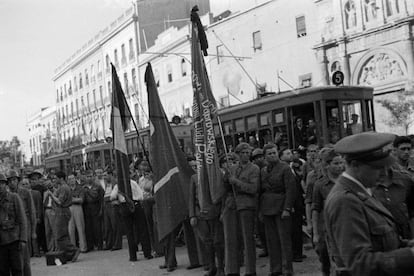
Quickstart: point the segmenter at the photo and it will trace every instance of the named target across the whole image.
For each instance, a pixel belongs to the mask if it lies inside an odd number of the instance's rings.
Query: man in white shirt
[[[140,243],[145,257],[147,259],[152,259],[151,248],[145,215],[144,211],[142,207],[143,193],[137,182],[131,179],[130,181],[132,196],[132,200],[127,198],[118,191],[118,185],[115,185],[110,197],[113,200],[118,199],[121,205],[121,215],[124,221],[126,227],[129,253],[129,260],[133,262],[137,261],[137,257],[136,253],[138,244]]]

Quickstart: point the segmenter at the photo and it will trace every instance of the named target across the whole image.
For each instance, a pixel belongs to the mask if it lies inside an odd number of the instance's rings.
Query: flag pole
[[[147,159],[151,172],[152,170],[153,172],[152,168],[148,154],[145,149],[145,147],[138,130],[137,126],[133,117],[131,116],[132,121],[137,134],[137,137],[143,149],[144,154]],[[127,101],[126,100],[124,93],[122,93],[122,96],[127,104],[128,105],[126,105],[130,114],[132,114],[129,106]]]
[[[225,156],[227,164],[229,164],[228,159],[228,152],[224,135],[223,131],[220,117],[217,114],[217,119],[219,124],[220,134],[220,135],[222,139],[224,149],[225,153]],[[233,184],[231,184],[233,195],[236,200],[236,195],[235,188]],[[235,201],[236,207],[237,209],[237,201]]]

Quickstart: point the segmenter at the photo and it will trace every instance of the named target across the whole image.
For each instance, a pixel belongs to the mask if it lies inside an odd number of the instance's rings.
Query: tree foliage
[[[13,136],[11,140],[7,140],[1,141],[0,139],[0,161],[2,164],[9,165],[10,167],[14,166],[18,166],[20,162],[21,152],[19,148],[21,144],[20,141],[17,136]]]
[[[414,119],[412,115],[414,112],[414,99],[406,93],[398,93],[397,98],[392,100],[390,99],[381,99],[376,101],[379,103],[390,112],[391,118],[386,122],[390,127],[400,126],[404,128],[406,136],[410,127],[414,123]]]

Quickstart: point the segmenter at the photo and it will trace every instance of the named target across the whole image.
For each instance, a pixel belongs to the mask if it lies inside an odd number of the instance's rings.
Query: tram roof
[[[291,99],[292,101],[296,98],[306,98],[305,102],[311,103],[312,101],[324,99],[362,99],[371,98],[373,93],[373,88],[365,86],[320,86],[316,87],[312,87],[296,89],[282,92],[272,95],[259,98],[243,103],[220,109],[219,110],[219,114],[226,113],[243,109],[247,109],[251,107],[259,106],[266,103],[289,100]],[[303,101],[298,100],[297,104],[303,104]],[[283,106],[296,105],[291,103]]]

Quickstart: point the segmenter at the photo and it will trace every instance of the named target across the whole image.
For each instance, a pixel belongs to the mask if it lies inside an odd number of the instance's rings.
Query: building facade
[[[42,108],[41,110],[30,117],[27,122],[27,128],[29,135],[29,141],[26,145],[26,151],[25,155],[30,161],[31,165],[37,167],[44,165],[44,158],[56,152],[57,146],[57,142],[56,131],[57,127],[56,110],[54,105],[50,107]]]
[[[374,87],[375,99],[374,110],[377,131],[390,131],[405,135],[402,126],[391,126],[390,112],[381,105],[377,100],[390,99],[396,99],[400,94],[408,91],[414,92],[413,82],[414,74],[413,37],[414,13],[414,1],[407,0],[320,0],[315,3],[318,10],[319,20],[321,27],[321,34],[320,41],[315,46],[321,73],[324,77],[324,84],[330,84],[330,77],[333,72],[339,70],[345,73],[345,84],[368,86]]]

